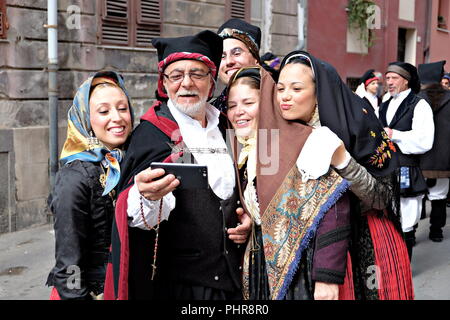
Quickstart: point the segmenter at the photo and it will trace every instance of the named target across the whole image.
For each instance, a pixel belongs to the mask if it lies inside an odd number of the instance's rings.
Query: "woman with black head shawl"
[[[374,68],[366,71],[359,81],[360,83],[358,87],[355,92],[359,96],[371,106],[372,106],[374,110],[376,115],[378,116],[379,107],[382,101],[381,97],[378,96],[378,92],[379,84],[381,80],[377,73],[376,75]]]
[[[227,114],[242,148],[235,156],[238,163],[242,194],[242,202],[254,221],[252,236],[248,244],[244,260],[243,281],[244,297],[251,300],[280,299],[296,300],[313,299],[339,299],[339,285],[344,283],[348,245],[348,233],[339,230],[349,230],[349,200],[345,193],[348,187],[347,182],[343,179],[326,164],[327,168],[315,179],[302,176],[297,164],[297,160],[311,134],[312,129],[300,123],[290,123],[282,118],[276,102],[275,84],[268,72],[262,68],[254,66],[240,69],[231,77],[228,87],[228,105]],[[275,140],[266,140],[268,128],[272,138],[280,137],[281,145]],[[270,163],[266,162],[267,150],[271,150]]]
[[[412,299],[413,295],[411,270],[406,247],[402,237],[398,206],[399,201],[398,192],[394,187],[395,172],[397,168],[397,157],[395,148],[378,121],[373,111],[343,83],[335,69],[330,65],[303,51],[295,51],[288,54],[283,60],[280,71],[280,76],[277,86],[279,103],[283,118],[295,122],[305,123],[320,130],[327,127],[343,141],[346,151],[341,147],[343,156],[330,161],[339,174],[351,183],[350,189],[354,195],[352,199],[352,241],[351,250],[354,291],[356,299]],[[318,149],[322,149],[328,138],[324,135],[317,140]],[[317,153],[317,159],[321,159],[321,150],[312,149],[310,153]],[[306,94],[312,92],[314,98],[305,99]]]

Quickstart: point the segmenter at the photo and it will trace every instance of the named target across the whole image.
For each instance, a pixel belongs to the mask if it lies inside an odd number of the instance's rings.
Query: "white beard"
[[[207,97],[200,97],[200,101],[196,103],[190,104],[180,104],[176,103],[176,99],[172,99],[173,104],[178,110],[191,117],[191,118],[195,118],[196,116],[201,115],[207,101]],[[177,96],[175,97],[178,97],[178,93]]]

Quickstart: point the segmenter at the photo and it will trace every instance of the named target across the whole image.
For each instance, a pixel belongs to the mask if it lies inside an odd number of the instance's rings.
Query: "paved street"
[[[46,225],[22,231],[6,234],[0,236],[0,299],[15,300],[19,299],[36,300],[48,299],[51,290],[45,286],[47,275],[54,263],[54,237],[52,225]]]
[[[54,237],[51,224],[0,236],[0,300],[47,300],[51,290],[45,286],[47,275],[54,263]],[[413,255],[413,274],[416,299],[421,300],[450,300],[450,289],[449,285],[450,273],[450,227],[448,222],[444,230],[445,240],[440,243],[434,243],[428,240],[428,234],[429,220],[422,220],[417,231],[417,243]],[[447,221],[450,222],[450,208],[447,208]]]

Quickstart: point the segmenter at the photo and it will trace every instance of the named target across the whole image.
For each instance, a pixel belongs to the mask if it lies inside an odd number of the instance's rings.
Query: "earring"
[[[95,147],[99,145],[99,141],[94,135],[92,131],[90,131],[90,137],[86,140],[88,140],[88,146],[89,150],[91,150],[95,149]]]
[[[316,126],[320,125],[320,121],[319,117],[318,106],[317,101],[314,108],[314,109],[312,113],[310,121],[309,120],[308,125],[315,127]]]

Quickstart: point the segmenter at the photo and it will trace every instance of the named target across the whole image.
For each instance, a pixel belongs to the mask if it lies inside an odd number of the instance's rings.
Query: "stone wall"
[[[273,53],[278,56],[283,56],[297,48],[298,42],[298,24],[297,13],[298,9],[297,4],[297,0],[286,0],[284,1],[273,1],[272,15],[272,25],[271,29],[272,39],[271,44]]]
[[[15,219],[16,215],[15,202],[15,182],[14,175],[15,170],[14,165],[15,161],[13,147],[13,134],[11,129],[0,129],[0,203],[0,233],[15,231]]]
[[[47,21],[47,0],[6,0],[9,26],[6,39],[0,39],[0,180],[0,233],[15,231],[50,221],[46,201],[49,191],[48,164],[48,117],[47,30],[44,26]],[[152,48],[130,48],[98,44],[98,31],[99,21],[97,1],[87,0],[59,0],[58,5],[58,46],[59,62],[58,81],[59,99],[58,110],[60,151],[66,135],[67,112],[77,88],[91,73],[103,69],[111,69],[123,73],[137,120],[152,105],[157,83],[157,61],[156,50]],[[225,20],[225,0],[163,0],[162,15],[163,19],[162,36],[173,37],[193,34],[205,29],[216,30]],[[296,47],[296,0],[273,1],[271,26],[273,50],[276,54],[283,55]],[[77,5],[81,10],[80,28],[69,28],[66,24],[68,17],[67,7]]]

